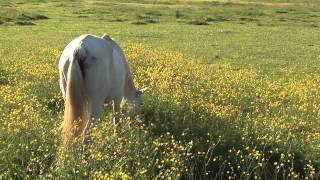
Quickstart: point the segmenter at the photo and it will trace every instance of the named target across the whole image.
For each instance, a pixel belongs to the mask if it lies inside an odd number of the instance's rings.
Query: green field
[[[63,179],[67,178],[136,179],[156,178],[165,179],[291,179],[320,179],[320,70],[320,20],[320,2],[316,0],[222,0],[218,1],[186,0],[118,0],[103,1],[95,0],[69,1],[49,0],[1,0],[0,6],[0,178],[9,179],[36,178]],[[57,65],[61,52],[68,42],[82,34],[100,34],[109,33],[124,49],[138,87],[151,87],[145,98],[142,117],[134,119],[123,118],[120,132],[115,136],[109,106],[105,107],[104,116],[94,132],[94,140],[88,167],[82,162],[80,154],[81,144],[76,144],[70,153],[60,148],[61,133],[59,127],[63,118],[63,100],[59,90]]]

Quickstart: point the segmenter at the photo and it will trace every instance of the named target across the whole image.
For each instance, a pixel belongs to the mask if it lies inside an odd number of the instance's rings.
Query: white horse
[[[125,101],[132,114],[140,112],[141,96],[146,88],[141,90],[137,90],[133,82],[132,76],[123,52],[116,42],[115,42],[107,35],[100,37],[93,35],[82,35],[69,43],[65,48],[60,58],[59,64],[60,86],[65,102],[65,114],[63,126],[64,136],[63,144],[68,145],[76,137],[86,130],[90,129],[97,119],[101,117],[104,101],[113,101],[114,124],[119,122],[120,103]]]

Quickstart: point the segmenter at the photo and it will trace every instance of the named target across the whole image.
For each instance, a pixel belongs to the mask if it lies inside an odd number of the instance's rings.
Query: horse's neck
[[[133,80],[132,76],[130,72],[131,71],[128,71],[126,79],[125,90],[125,95],[126,97],[135,95],[136,91],[136,90]]]

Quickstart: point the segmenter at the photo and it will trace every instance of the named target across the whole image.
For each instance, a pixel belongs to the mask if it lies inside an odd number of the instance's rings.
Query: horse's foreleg
[[[120,111],[120,106],[121,100],[116,99],[116,100],[113,101],[113,122],[116,126],[117,125],[119,121]]]

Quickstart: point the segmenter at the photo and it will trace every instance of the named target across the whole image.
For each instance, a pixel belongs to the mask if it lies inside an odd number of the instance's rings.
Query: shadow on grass
[[[258,135],[253,133],[246,137],[251,137],[248,139],[243,139],[244,135],[239,129],[239,123],[234,123],[238,117],[233,117],[235,120],[223,119],[204,114],[200,107],[197,111],[190,111],[187,106],[176,106],[169,102],[158,102],[159,104],[155,106],[149,106],[145,108],[143,112],[145,123],[149,125],[154,136],[160,136],[168,132],[173,135],[178,140],[183,142],[194,141],[193,153],[195,154],[195,158],[189,162],[188,167],[190,171],[185,173],[182,177],[188,179],[227,179],[231,177],[238,179],[244,178],[253,179],[257,176],[263,179],[272,179],[277,177],[281,177],[285,179],[290,177],[289,168],[299,173],[299,177],[303,177],[307,174],[305,168],[308,163],[303,154],[296,152],[292,152],[291,163],[284,163],[283,167],[278,169],[277,163],[284,161],[282,155],[289,153],[284,149],[278,151],[277,145],[270,143],[265,144],[257,140]],[[249,147],[253,149],[253,152],[260,152],[265,159],[265,163],[260,167],[259,162],[251,158],[251,154],[248,150]],[[320,167],[316,162],[312,162],[315,167]],[[244,170],[251,173],[243,175]],[[244,111],[252,111],[249,109],[244,109]],[[202,155],[198,153],[202,152],[206,155]],[[203,116],[207,118],[199,118]],[[315,172],[319,172],[318,168]],[[245,166],[240,168],[241,165]]]
[[[15,11],[11,10],[7,10],[7,13],[2,15],[0,15],[0,25],[11,24],[24,26],[37,25],[33,22],[35,21],[42,20],[47,20],[50,18],[46,16],[39,14],[29,14],[21,13],[21,14]]]
[[[5,71],[0,68],[0,86],[3,85],[7,85],[9,83],[6,77],[7,75]]]
[[[141,14],[136,16],[136,20],[131,23],[134,24],[139,25],[152,24],[158,23],[160,22],[159,17],[160,16],[162,15],[160,13],[156,11],[155,12],[151,11],[153,12],[144,13],[146,14]]]

